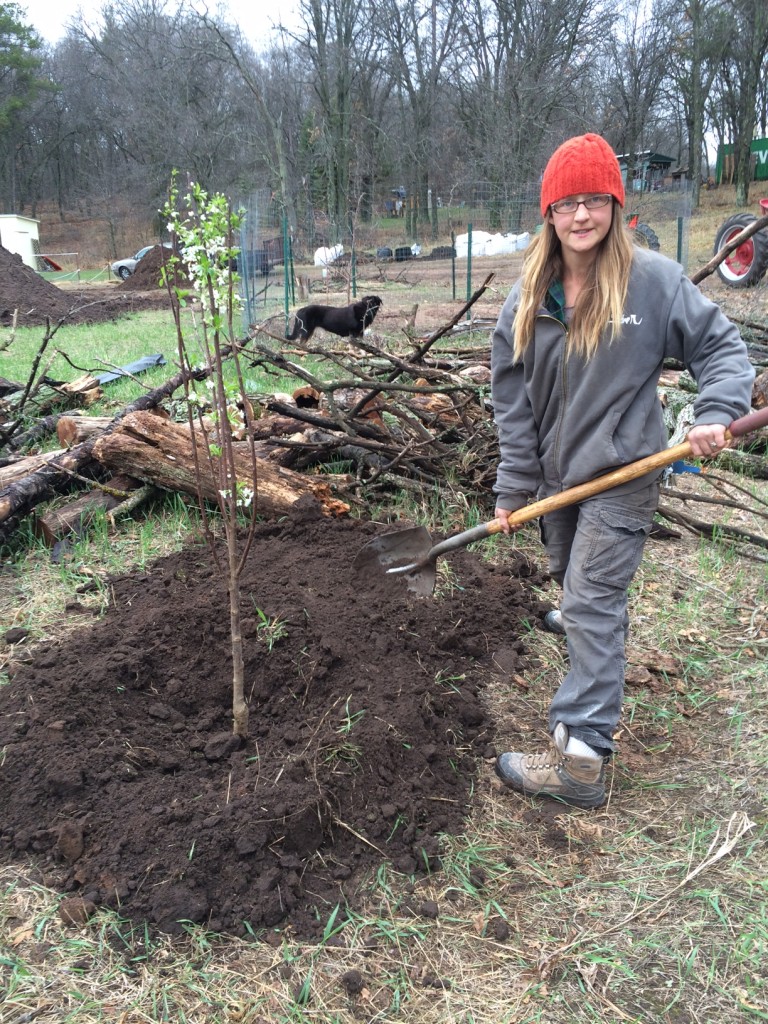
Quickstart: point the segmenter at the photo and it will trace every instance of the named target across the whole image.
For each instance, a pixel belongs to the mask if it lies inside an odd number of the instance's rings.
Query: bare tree
[[[353,115],[354,90],[360,68],[373,42],[370,11],[357,0],[301,0],[299,9],[304,23],[303,31],[294,35],[314,72],[312,82],[319,109],[316,138],[322,157],[327,210],[338,237],[344,237],[351,229],[351,216],[356,203],[350,192],[350,171],[354,150],[355,121]]]
[[[214,51],[211,35],[197,17],[160,0],[136,0],[105,9],[100,23],[93,26],[81,22],[70,34],[80,44],[81,58],[80,73],[89,103],[88,122],[99,146],[114,153],[109,162],[118,157],[124,165],[120,183],[134,185],[140,198],[156,207],[165,193],[172,168],[178,168],[208,187],[231,183],[241,171],[238,153],[243,121],[250,114],[236,70],[223,60],[223,46]],[[79,105],[74,89],[69,101]]]
[[[734,150],[734,181],[737,205],[747,206],[751,171],[751,147],[757,122],[757,101],[761,81],[766,78],[766,57],[768,53],[768,6],[764,0],[731,0],[724,8],[724,33],[729,45],[721,62],[715,85],[715,96],[710,108],[723,141],[730,137]]]
[[[255,107],[257,116],[253,121],[247,147],[243,146],[244,138],[241,132],[239,150],[242,154],[244,148],[257,151],[260,164],[267,169],[267,182],[294,229],[297,223],[296,202],[297,173],[291,159],[291,142],[298,135],[305,106],[301,68],[295,54],[288,48],[259,57],[244,43],[239,33],[234,34],[207,15],[201,15],[201,22],[212,35],[218,59],[234,69]]]
[[[557,144],[574,131],[595,129],[596,104],[589,102],[582,118],[582,95],[589,95],[590,68],[596,48],[584,49],[583,40],[602,37],[609,28],[594,0],[472,0],[466,5],[461,32],[464,45],[457,49],[454,76],[458,89],[458,111],[467,142],[469,161],[494,192],[537,180],[547,156]]]
[[[459,0],[433,0],[428,4],[413,0],[385,0],[378,8],[379,30],[385,41],[387,60],[394,74],[401,115],[400,138],[406,158],[405,174],[411,185],[411,194],[408,200],[408,229],[416,236],[420,222],[431,223],[433,236],[437,229],[436,189],[431,187],[435,182],[435,169],[438,164],[437,151],[436,115],[450,57],[456,48],[459,36],[461,5]]]
[[[387,185],[382,180],[382,171],[396,163],[400,152],[400,142],[392,109],[391,99],[395,86],[395,80],[388,62],[386,50],[379,45],[377,35],[373,32],[369,38],[359,67],[354,95],[354,144],[351,171],[351,195],[357,198],[357,213],[362,224],[370,222],[379,188]]]
[[[663,14],[674,27],[671,43],[673,59],[670,63],[669,75],[683,107],[687,140],[688,177],[692,183],[692,201],[694,208],[700,204],[701,171],[706,113],[706,102],[727,44],[727,37],[724,31],[721,0],[689,0],[681,7],[672,3]]]
[[[654,0],[649,13],[632,1],[622,9],[606,44],[612,69],[607,91],[612,103],[611,125],[614,143],[626,154],[628,184],[631,189],[634,176],[636,155],[655,145],[656,116],[669,61],[671,33],[669,20],[664,16],[663,7],[665,0]]]

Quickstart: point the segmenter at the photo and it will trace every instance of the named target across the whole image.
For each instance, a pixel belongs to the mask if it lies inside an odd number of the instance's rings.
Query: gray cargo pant
[[[564,588],[560,606],[567,639],[570,667],[552,702],[549,717],[550,733],[560,721],[567,726],[571,735],[608,754],[614,749],[613,735],[619,720],[623,698],[625,665],[625,642],[628,629],[628,588],[639,565],[658,501],[659,487],[657,481],[637,491],[613,497],[602,495],[543,517],[542,534],[550,564],[550,573]]]

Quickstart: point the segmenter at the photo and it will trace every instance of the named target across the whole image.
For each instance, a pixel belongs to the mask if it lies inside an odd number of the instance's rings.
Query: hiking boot
[[[559,608],[546,613],[543,620],[545,629],[553,633],[561,635],[567,635],[562,620],[562,614]]]
[[[568,740],[568,730],[564,724],[558,723],[554,732],[550,749],[542,754],[503,753],[496,759],[495,772],[506,787],[530,796],[548,796],[582,808],[592,808],[600,806],[606,799],[604,776],[604,759],[600,756],[592,757],[564,753]]]

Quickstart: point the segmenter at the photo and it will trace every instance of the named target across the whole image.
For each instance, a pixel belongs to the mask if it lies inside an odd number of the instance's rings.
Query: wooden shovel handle
[[[594,495],[668,465],[691,454],[690,442],[686,441],[610,472],[589,482],[572,487],[542,500],[526,505],[510,514],[508,521],[511,526],[516,526],[556,510],[579,502]],[[768,425],[768,407],[733,421],[726,431],[726,439],[739,437]],[[487,537],[502,531],[501,521],[497,518],[486,524]]]

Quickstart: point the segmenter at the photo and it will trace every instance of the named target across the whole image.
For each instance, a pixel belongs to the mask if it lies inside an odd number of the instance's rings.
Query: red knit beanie
[[[597,134],[589,133],[569,139],[554,152],[544,171],[541,187],[541,214],[545,217],[550,204],[571,195],[609,193],[624,207],[625,191],[618,160],[612,149],[604,139]]]

